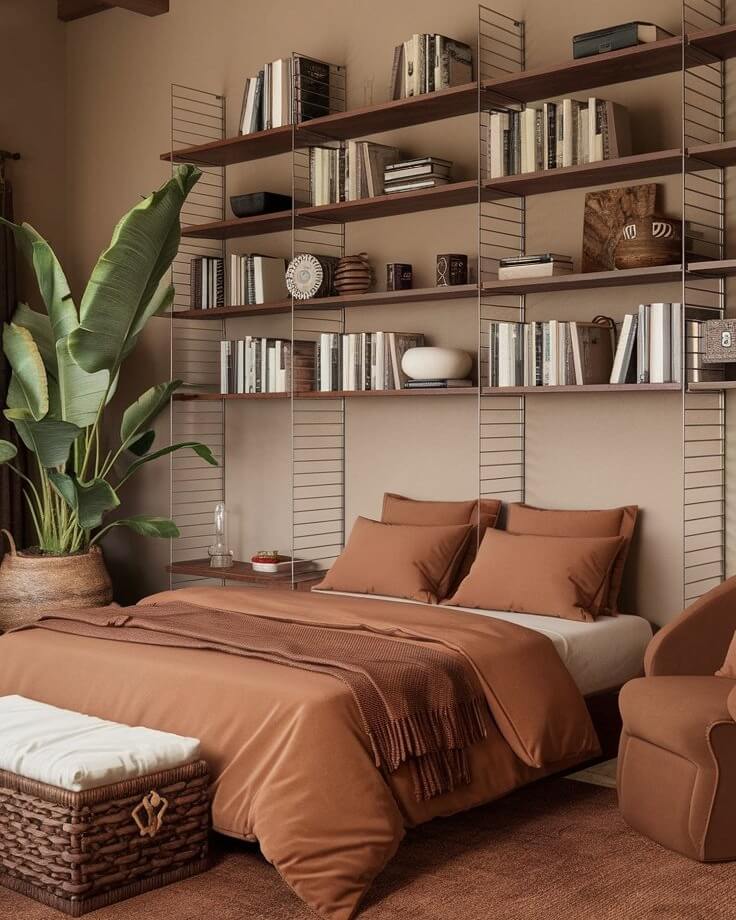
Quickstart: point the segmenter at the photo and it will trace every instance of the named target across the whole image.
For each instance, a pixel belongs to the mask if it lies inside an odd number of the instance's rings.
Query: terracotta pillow
[[[623,543],[623,537],[588,538],[517,535],[489,528],[486,533],[470,572],[451,599],[445,601],[445,605],[547,615],[572,620],[590,621],[594,620],[593,603]]]
[[[476,554],[478,546],[484,535],[487,527],[497,527],[502,505],[499,500],[489,499],[462,501],[440,501],[416,500],[392,493],[384,493],[381,522],[400,525],[434,526],[467,523],[473,525],[473,532],[468,542],[465,556],[459,567],[454,581],[449,588],[453,591],[469,571]]]
[[[432,527],[428,526],[394,526],[359,517],[354,525],[346,547],[316,589],[392,596],[434,603],[447,595],[472,530],[468,524]]]
[[[715,672],[715,676],[728,678],[736,681],[736,632],[728,648],[724,661],[720,669]]]
[[[618,602],[627,557],[638,514],[638,506],[634,505],[602,510],[572,510],[542,509],[521,503],[512,503],[507,506],[506,529],[509,533],[546,536],[589,537],[604,537],[621,536],[623,541],[619,554],[612,567],[610,576],[602,588],[600,596],[593,605],[596,615],[605,613],[614,615],[618,613]]]

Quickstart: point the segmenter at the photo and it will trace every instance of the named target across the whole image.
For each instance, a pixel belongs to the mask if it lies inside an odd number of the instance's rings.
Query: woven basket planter
[[[0,771],[0,884],[74,917],[197,874],[207,868],[209,818],[209,776],[206,762],[200,762],[82,792],[72,792]]]
[[[56,609],[105,606],[113,602],[112,587],[101,550],[94,546],[86,553],[64,556],[49,556],[18,552],[11,535],[3,530],[0,535],[4,534],[10,547],[0,563],[0,632],[34,621],[43,612]]]

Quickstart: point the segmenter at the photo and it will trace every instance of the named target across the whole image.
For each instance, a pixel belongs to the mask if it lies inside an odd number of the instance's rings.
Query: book
[[[454,379],[448,378],[446,379],[416,380],[409,380],[404,384],[404,388],[409,389],[433,389],[473,387],[473,382],[469,379]]]
[[[437,34],[434,38],[434,65],[433,86],[435,90],[443,89],[472,82],[473,78],[473,56],[472,49],[468,44]]]
[[[613,361],[610,333],[603,325],[594,323],[583,323],[570,321],[569,328],[574,368],[574,379],[568,382],[578,385],[603,384],[610,382]]]
[[[441,186],[447,184],[449,179],[445,177],[432,177],[428,178],[394,183],[385,186],[383,192],[385,194],[411,191]]]
[[[259,255],[253,255],[254,304],[264,304],[286,299],[289,296],[285,281],[286,263],[284,259]]]
[[[573,263],[557,261],[553,261],[506,266],[498,266],[498,280],[507,280],[548,277],[570,274],[573,272]]]
[[[663,383],[672,382],[672,304],[668,303],[658,302],[649,305],[649,323],[650,351],[649,355],[650,383]]]
[[[650,377],[649,356],[650,352],[649,305],[645,304],[640,304],[638,313],[637,336],[637,382],[645,384],[650,382]]]
[[[577,59],[633,46],[644,43],[650,43],[672,35],[668,31],[652,23],[638,21],[634,21],[584,33],[573,36],[573,57]]]
[[[395,100],[400,99],[404,97],[406,93],[406,88],[404,80],[404,69],[403,65],[404,47],[403,43],[395,46],[394,51],[391,76],[390,85],[390,99]]]
[[[396,180],[423,177],[428,175],[433,176],[449,176],[453,165],[451,161],[429,156],[407,160],[403,160],[385,165],[384,178],[386,183]]]
[[[621,384],[626,383],[629,375],[633,350],[635,345],[638,320],[638,315],[626,314],[624,318],[615,354],[609,382],[613,384]]]
[[[328,63],[301,55],[296,55],[294,59],[294,71],[295,89],[294,96],[296,104],[296,121],[301,122],[327,115],[332,111],[331,98],[332,91],[331,82],[331,67]]]

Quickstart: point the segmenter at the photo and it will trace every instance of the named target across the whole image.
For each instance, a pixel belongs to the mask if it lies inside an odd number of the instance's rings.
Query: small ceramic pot
[[[402,369],[409,378],[416,380],[429,380],[462,379],[468,377],[472,366],[472,358],[467,352],[457,349],[425,346],[408,349],[402,357]]]
[[[623,228],[622,235],[614,252],[614,263],[617,269],[643,268],[678,263],[681,257],[681,250],[679,222],[665,217],[655,216],[648,216],[629,221]]]

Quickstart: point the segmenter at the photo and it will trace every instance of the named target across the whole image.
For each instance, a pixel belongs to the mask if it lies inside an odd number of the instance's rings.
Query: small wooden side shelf
[[[265,574],[254,572],[250,562],[235,561],[231,567],[223,569],[212,569],[208,559],[196,559],[196,560],[176,562],[167,565],[166,569],[169,573],[245,583],[255,586],[273,589],[307,591],[324,578],[325,572],[317,570],[295,574],[293,581],[290,573]]]

